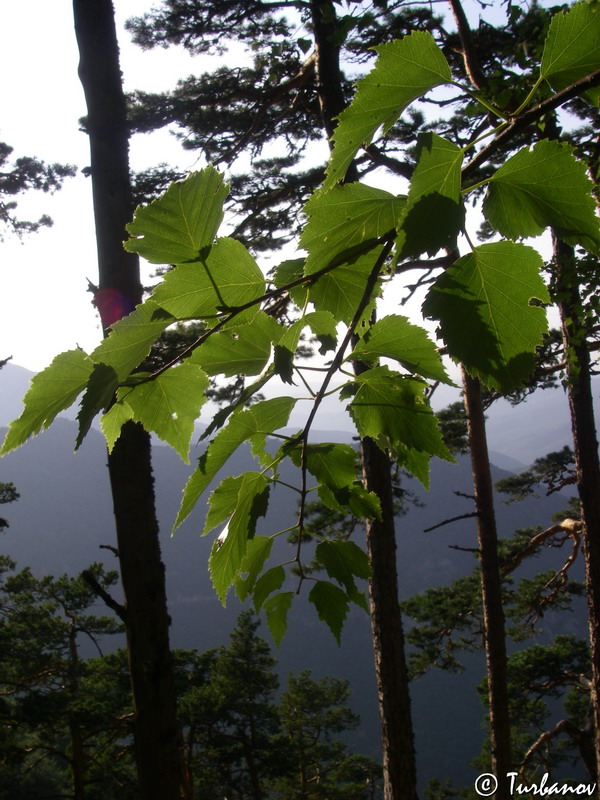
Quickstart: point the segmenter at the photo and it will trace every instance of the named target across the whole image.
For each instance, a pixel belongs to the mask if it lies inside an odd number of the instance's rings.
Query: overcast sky
[[[35,220],[44,212],[53,217],[55,225],[19,241],[8,236],[0,246],[0,359],[13,355],[13,363],[35,370],[43,369],[56,354],[78,344],[88,350],[96,345],[101,331],[87,289],[87,277],[95,281],[97,273],[90,180],[81,174],[67,181],[61,191],[52,196],[35,193],[18,201],[21,216]],[[4,3],[0,33],[0,63],[2,67],[2,106],[0,114],[0,139],[15,147],[13,156],[34,155],[48,162],[72,163],[80,170],[89,163],[88,138],[79,131],[78,119],[85,114],[84,98],[77,72],[78,58],[70,1],[24,0],[19,3]],[[127,88],[163,89],[173,85],[175,80],[203,67],[180,51],[158,50],[144,53],[130,43],[122,27],[125,18],[148,9],[148,0],[128,0],[116,3],[121,47],[121,63]],[[132,168],[140,168],[163,161],[172,161],[187,169],[193,169],[197,156],[184,153],[170,134],[163,132],[147,137],[134,137],[131,148]]]
[[[68,181],[60,192],[52,196],[35,193],[19,201],[20,215],[36,220],[43,212],[52,215],[55,226],[19,241],[8,237],[0,245],[0,359],[13,355],[13,363],[38,371],[48,364],[57,353],[78,345],[89,351],[100,339],[100,326],[87,289],[87,278],[96,281],[97,271],[90,180],[80,173]],[[0,139],[15,147],[14,156],[34,155],[48,162],[72,163],[80,170],[89,163],[87,136],[78,130],[78,119],[85,114],[85,104],[77,73],[78,58],[70,1],[23,0],[4,4],[0,32],[0,61],[3,76]],[[177,78],[210,68],[205,57],[192,59],[182,49],[142,51],[132,45],[123,27],[126,18],[144,12],[152,4],[145,0],[115,0],[122,64],[126,89],[165,89],[173,86]],[[133,138],[131,145],[132,169],[140,169],[166,160],[186,170],[198,167],[195,154],[184,153],[172,136],[165,131]],[[479,8],[474,0],[466,0],[471,11]]]

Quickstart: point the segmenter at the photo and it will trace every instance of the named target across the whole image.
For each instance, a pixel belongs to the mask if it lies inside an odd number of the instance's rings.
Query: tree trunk
[[[79,723],[74,717],[73,713],[69,710],[69,730],[71,745],[71,766],[73,782],[73,800],[85,800],[85,752],[82,734]],[[76,700],[80,694],[80,670],[79,655],[77,645],[77,628],[75,619],[71,618],[69,636],[69,687],[72,700]]]
[[[135,717],[135,750],[141,797],[145,800],[176,800],[180,795],[180,771],[175,696],[168,630],[170,620],[167,611],[164,569],[161,559],[155,510],[149,436],[138,424],[127,423],[108,460],[115,515],[120,566],[126,609],[125,617]],[[126,237],[125,225],[133,215],[128,158],[128,132],[112,0],[73,0],[76,33],[80,55],[79,73],[85,93],[88,111],[86,126],[90,138],[92,183],[98,252],[100,292],[110,292],[113,299],[110,315],[103,314],[104,328],[135,307],[142,295],[137,255],[125,252],[121,244]]]
[[[554,238],[554,260],[556,268],[556,292],[560,314],[565,356],[567,363],[568,394],[574,449],[578,493],[581,503],[581,519],[583,527],[583,547],[588,609],[588,620],[592,667],[591,700],[596,761],[596,776],[600,774],[600,467],[591,382],[590,356],[585,335],[585,330],[580,318],[582,303],[573,248]]]
[[[378,494],[382,511],[382,520],[366,520],[367,549],[372,571],[369,583],[370,611],[382,736],[384,787],[384,800],[412,800],[416,798],[416,764],[408,679],[405,657],[404,638],[398,595],[395,527],[391,478],[391,465],[389,457],[378,448],[373,440],[366,438],[361,441],[361,453],[365,488]]]
[[[382,737],[384,792],[384,800],[416,800],[416,764],[408,679],[405,656],[403,628],[398,597],[395,527],[390,458],[368,436],[361,441],[361,459],[365,488],[379,496],[383,520],[366,520],[366,542],[372,573],[369,583],[370,612]],[[339,48],[334,38],[338,30],[334,5],[330,0],[311,0],[311,13],[315,40],[317,85],[324,127],[330,138],[335,128],[335,119],[345,107],[339,63]],[[351,165],[345,179],[353,181],[358,179],[356,167]],[[355,369],[357,373],[365,370],[365,366],[357,362]]]
[[[492,769],[498,780],[498,788],[494,796],[498,800],[509,800],[510,794],[507,775],[510,770],[510,724],[508,703],[505,625],[497,546],[497,535],[493,499],[493,488],[488,451],[480,383],[477,379],[469,376],[463,366],[462,374],[465,409],[467,415],[477,517],[479,558],[480,565],[489,704]]]

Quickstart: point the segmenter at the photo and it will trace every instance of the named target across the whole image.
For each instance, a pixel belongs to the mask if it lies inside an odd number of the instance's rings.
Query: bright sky
[[[78,345],[89,351],[102,335],[85,279],[96,280],[97,270],[90,180],[80,173],[53,196],[34,193],[18,201],[21,217],[34,220],[46,212],[54,219],[54,227],[24,238],[22,242],[8,236],[0,246],[0,360],[12,354],[14,363],[36,371],[46,366],[57,353]],[[3,76],[0,139],[14,147],[13,156],[35,155],[46,162],[73,163],[80,170],[90,162],[87,136],[79,131],[78,119],[85,114],[85,102],[77,73],[78,57],[70,3],[29,0],[3,6],[0,33],[0,62]],[[116,3],[121,49],[121,64],[127,88],[167,89],[176,79],[201,68],[182,52],[159,50],[143,53],[131,44],[123,29],[124,19],[149,9],[147,0],[128,0]],[[164,161],[177,162],[185,169],[194,169],[195,155],[183,153],[173,137],[166,132],[135,138],[130,151],[133,169]]]
[[[8,237],[0,245],[0,359],[13,355],[13,363],[38,371],[48,364],[57,353],[78,345],[89,351],[100,340],[100,326],[87,289],[87,278],[96,281],[97,271],[90,180],[80,173],[53,196],[36,193],[18,201],[22,217],[35,220],[44,212],[53,217],[54,227],[24,238],[22,242]],[[0,62],[3,76],[0,139],[14,147],[14,156],[34,155],[48,162],[69,162],[80,170],[89,163],[87,136],[79,131],[78,119],[85,114],[85,103],[77,73],[78,55],[73,27],[71,3],[29,0],[18,3],[8,3],[3,7],[0,34]],[[204,59],[192,59],[179,49],[142,52],[131,44],[123,28],[125,19],[149,9],[150,0],[116,0],[117,23],[121,47],[121,63],[126,89],[165,89],[173,86],[177,78],[209,68]],[[161,162],[176,163],[185,170],[196,167],[194,154],[184,153],[171,135],[163,131],[149,136],[136,136],[131,143],[131,164],[135,170]],[[476,7],[474,0],[467,0],[472,10]]]

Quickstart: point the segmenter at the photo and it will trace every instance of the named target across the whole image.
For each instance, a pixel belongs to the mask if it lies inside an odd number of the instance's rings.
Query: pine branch
[[[528,110],[508,123],[491,143],[485,147],[464,166],[462,173],[464,179],[470,178],[482,164],[486,162],[501,149],[514,137],[542,118],[545,114],[561,106],[590,89],[600,85],[600,70],[598,70],[579,80]]]
[[[483,89],[486,82],[478,60],[472,33],[465,13],[460,0],[449,0],[457,27],[462,47],[462,53],[465,70],[470,81],[478,89]]]
[[[97,595],[102,598],[107,606],[114,611],[125,624],[127,620],[126,608],[115,600],[100,584],[94,575],[90,570],[86,569],[81,574],[81,576],[84,580]]]
[[[470,512],[446,519],[430,527],[422,530],[425,532],[429,532],[446,525],[459,520],[477,517],[479,515],[475,510],[474,512]]]

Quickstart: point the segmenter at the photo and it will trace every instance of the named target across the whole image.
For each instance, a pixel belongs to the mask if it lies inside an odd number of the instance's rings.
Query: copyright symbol
[[[498,786],[498,780],[493,774],[485,773],[477,777],[474,786],[475,790],[478,795],[484,797],[488,797],[494,794]]]

